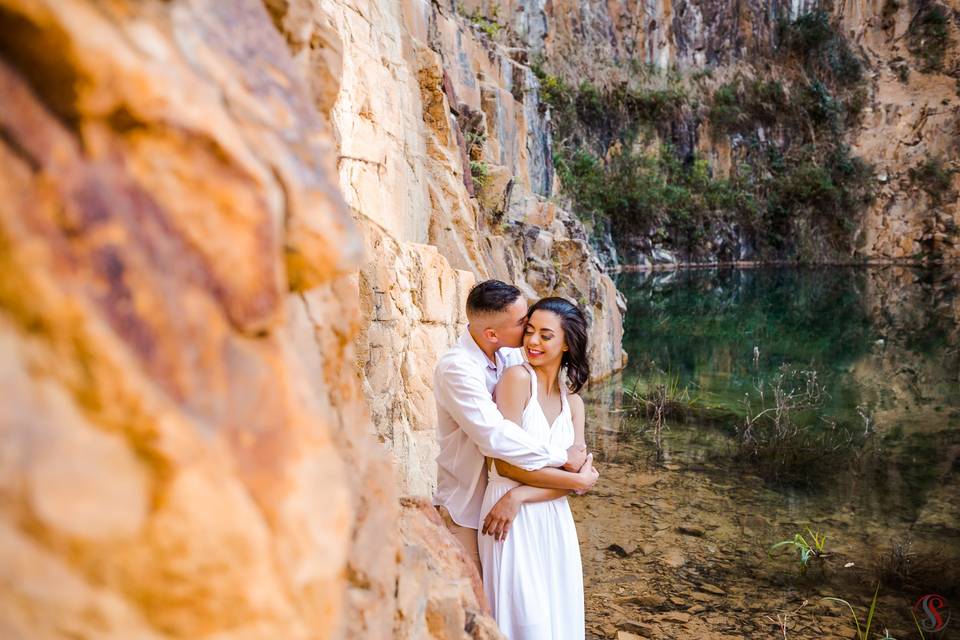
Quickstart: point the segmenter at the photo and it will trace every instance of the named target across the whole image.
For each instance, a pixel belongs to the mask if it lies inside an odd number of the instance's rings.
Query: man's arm
[[[568,460],[567,450],[539,442],[513,422],[505,418],[498,409],[486,387],[480,372],[471,371],[469,365],[453,361],[445,362],[441,360],[435,372],[434,386],[438,401],[451,415],[460,427],[471,439],[485,456],[505,460],[518,467],[528,470],[564,465]]]
[[[482,533],[492,535],[498,540],[504,540],[520,507],[524,504],[549,501],[568,495],[572,491],[560,489],[553,489],[522,485],[511,489],[491,508],[486,516],[482,525]],[[569,475],[582,476],[584,485],[592,487],[599,475],[592,467],[592,454],[589,454],[585,463],[578,473]]]
[[[499,460],[494,461],[499,474],[513,479],[524,484],[508,491],[491,509],[486,516],[482,525],[482,533],[494,536],[499,542],[505,539],[515,517],[523,504],[553,500],[573,492],[581,494],[592,488],[600,476],[592,465],[593,456],[589,453],[584,464],[576,474],[549,468],[536,471],[526,471]],[[517,391],[523,387],[519,380],[514,380],[512,385],[502,393],[499,384],[497,390],[497,404],[506,417],[516,417],[521,414],[530,395]],[[584,426],[584,406],[580,396],[573,395],[568,398],[574,426],[575,442],[585,447]],[[505,374],[503,382],[508,382]]]
[[[513,488],[500,498],[487,514],[482,525],[481,534],[493,536],[496,540],[501,541],[505,539],[510,527],[520,508],[523,504],[549,501],[568,495],[570,491],[555,489],[548,489],[522,485]]]

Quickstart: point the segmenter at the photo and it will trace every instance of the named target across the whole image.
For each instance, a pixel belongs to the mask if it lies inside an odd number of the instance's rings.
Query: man
[[[500,459],[528,471],[560,466],[569,471],[578,471],[586,459],[586,447],[576,445],[566,450],[538,442],[517,425],[505,419],[496,407],[492,393],[502,373],[509,367],[523,362],[521,346],[526,322],[527,302],[516,287],[497,280],[489,280],[476,285],[469,293],[466,308],[468,329],[455,346],[440,358],[434,373],[434,389],[438,413],[438,487],[434,502],[444,522],[480,569],[477,539],[480,512],[487,481],[485,457]],[[554,489],[549,480],[539,480],[534,476],[537,485]]]

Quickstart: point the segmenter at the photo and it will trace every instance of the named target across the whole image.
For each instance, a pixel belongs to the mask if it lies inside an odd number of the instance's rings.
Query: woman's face
[[[560,317],[552,312],[544,310],[537,310],[531,316],[526,326],[523,343],[528,361],[535,366],[548,364],[561,358],[566,346]]]

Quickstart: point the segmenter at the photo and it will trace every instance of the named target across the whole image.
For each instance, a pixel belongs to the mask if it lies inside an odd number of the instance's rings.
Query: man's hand
[[[595,485],[599,478],[599,472],[593,466],[593,453],[586,455],[586,460],[577,474],[580,478],[582,483],[581,487],[574,492],[578,495],[582,495],[591,489]]]
[[[585,463],[587,454],[587,449],[585,444],[575,444],[567,449],[567,461],[562,468],[568,471],[574,472],[578,472]]]
[[[491,535],[498,541],[503,541],[506,537],[512,522],[518,514],[521,502],[515,499],[514,491],[512,488],[495,504],[485,518],[482,529],[482,533],[486,535]]]

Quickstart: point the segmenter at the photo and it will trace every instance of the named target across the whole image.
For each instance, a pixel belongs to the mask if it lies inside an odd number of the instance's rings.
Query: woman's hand
[[[591,489],[595,485],[599,478],[599,472],[593,466],[593,453],[587,455],[586,460],[583,465],[577,473],[580,481],[580,487],[574,492],[578,495],[582,495]]]
[[[482,533],[486,535],[491,535],[498,541],[503,541],[506,537],[510,527],[513,521],[517,515],[522,502],[516,498],[515,489],[510,490],[503,496],[498,501],[492,508],[485,518],[482,529]]]

